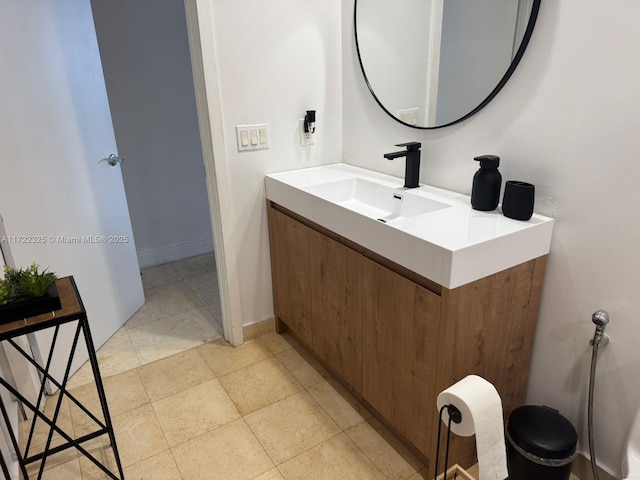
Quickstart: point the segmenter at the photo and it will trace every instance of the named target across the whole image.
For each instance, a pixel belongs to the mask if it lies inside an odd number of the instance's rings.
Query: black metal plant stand
[[[18,399],[22,406],[34,414],[30,427],[24,452],[22,452],[17,438],[11,427],[10,419],[5,404],[0,397],[0,412],[8,430],[13,449],[17,457],[21,474],[25,480],[33,478],[41,479],[44,471],[46,462],[49,457],[70,448],[74,448],[92,462],[112,480],[124,480],[124,476],[98,364],[97,358],[88,323],[87,315],[73,277],[66,277],[57,281],[62,306],[60,310],[17,321],[0,326],[0,341],[12,347],[39,371],[41,381],[38,397],[35,405],[28,400],[1,376],[0,385]],[[86,345],[104,420],[100,420],[77,400],[66,388],[74,355],[81,335]],[[65,396],[95,422],[97,430],[77,438],[66,432],[57,424],[62,401]],[[61,325],[77,321],[73,342],[71,346],[62,382],[58,382],[49,372]],[[32,333],[48,328],[54,329],[51,347],[45,365],[40,365],[29,352],[24,351],[14,340],[18,336]],[[117,473],[112,472],[83,446],[86,442],[104,435],[108,436],[115,460]],[[40,411],[47,380],[60,390],[53,415],[50,419]],[[36,454],[30,454],[37,418],[48,424],[49,430],[44,450]],[[30,477],[27,471],[27,466],[37,461],[41,461],[37,476]],[[0,452],[0,466],[6,478],[10,478],[7,465]],[[52,446],[52,440],[54,432],[60,435],[64,440],[60,445]]]

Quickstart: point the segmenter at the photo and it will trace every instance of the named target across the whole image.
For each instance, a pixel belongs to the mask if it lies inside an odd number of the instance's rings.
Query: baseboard
[[[190,257],[212,252],[214,248],[213,238],[206,239],[171,245],[151,250],[139,251],[137,255],[140,268],[145,268],[175,261]]]
[[[243,326],[243,330],[244,340],[247,341],[275,332],[275,319],[276,318],[272,317],[265,320],[251,324]]]
[[[590,460],[580,453],[579,453],[574,462],[572,468],[572,473],[577,476],[581,480],[590,480],[593,478]],[[600,480],[616,480],[616,478],[598,466],[598,473]]]

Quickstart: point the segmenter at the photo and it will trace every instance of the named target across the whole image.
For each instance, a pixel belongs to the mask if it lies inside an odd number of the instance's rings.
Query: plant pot
[[[43,296],[29,299],[0,306],[0,325],[50,312],[61,309],[61,304],[56,282],[54,282]]]

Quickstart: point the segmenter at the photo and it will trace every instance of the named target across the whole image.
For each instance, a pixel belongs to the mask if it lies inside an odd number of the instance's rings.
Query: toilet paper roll
[[[469,375],[455,384],[441,392],[437,398],[438,412],[443,405],[451,404],[460,410],[462,419],[460,424],[452,423],[451,430],[454,434],[467,437],[475,434],[479,469],[479,480],[504,480],[508,475],[506,459],[506,451],[503,420],[502,402],[496,389],[490,382],[476,375]],[[448,415],[445,409],[442,420],[448,425]]]

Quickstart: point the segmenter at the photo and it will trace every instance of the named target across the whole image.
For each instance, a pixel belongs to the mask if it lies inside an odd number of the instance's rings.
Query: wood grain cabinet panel
[[[274,298],[276,316],[279,320],[284,321],[289,329],[304,342],[309,346],[312,342],[311,311],[311,290],[309,266],[309,235],[312,230],[301,223],[274,209],[270,208],[268,212]]]
[[[437,392],[441,391],[469,374],[479,375],[492,383],[499,393],[502,401],[505,421],[515,408],[525,403],[532,350],[546,264],[546,255],[452,290],[444,289],[442,293],[443,306],[441,315],[440,346],[437,373]],[[476,462],[474,437],[462,437],[452,436],[452,453],[458,464],[468,467]]]
[[[361,392],[362,366],[362,292],[361,285],[363,256],[359,253],[313,230],[310,235],[310,257],[312,320],[313,341],[312,345],[313,351],[336,373],[358,392]]]
[[[364,303],[363,329],[363,396],[404,439],[423,452],[429,452],[434,435],[433,425],[435,417],[436,377],[440,312],[440,297],[413,282],[370,260],[364,258],[363,269],[363,297],[367,299]]]

